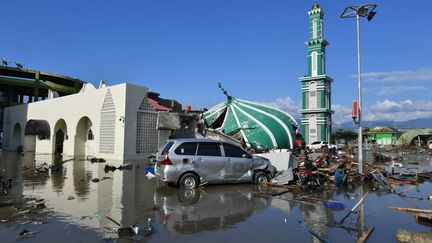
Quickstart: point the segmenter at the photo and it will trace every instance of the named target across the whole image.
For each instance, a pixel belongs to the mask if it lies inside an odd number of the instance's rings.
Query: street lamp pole
[[[357,27],[357,50],[358,72],[358,103],[358,153],[359,173],[363,175],[363,152],[362,139],[363,141],[362,134],[362,100],[361,79],[361,69],[360,42],[360,17],[357,13],[356,17]]]
[[[376,4],[365,4],[363,5],[353,5],[346,7],[344,11],[341,15],[341,18],[356,18],[357,34],[357,58],[358,64],[357,62],[358,75],[357,73],[358,81],[358,153],[359,173],[363,175],[363,153],[362,140],[363,142],[362,133],[362,100],[361,77],[361,66],[360,43],[360,17],[366,17],[370,22],[376,13],[377,12],[372,11],[376,8]]]

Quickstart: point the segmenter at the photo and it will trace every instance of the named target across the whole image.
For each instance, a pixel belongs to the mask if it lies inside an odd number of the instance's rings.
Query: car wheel
[[[187,173],[183,175],[180,180],[180,188],[187,189],[194,189],[198,187],[198,179],[194,174],[190,173]]]
[[[261,185],[270,181],[269,175],[263,171],[260,171],[256,173],[254,179],[254,183],[258,185]]]
[[[195,203],[199,200],[200,196],[200,192],[199,190],[191,189],[186,189],[184,190],[179,190],[179,202],[186,204],[191,205]]]

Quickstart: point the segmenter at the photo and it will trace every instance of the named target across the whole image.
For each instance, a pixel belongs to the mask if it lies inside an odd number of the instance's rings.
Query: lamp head
[[[367,20],[370,21],[372,20],[376,13],[377,12],[371,11],[367,16]]]
[[[368,13],[368,9],[363,6],[361,7],[357,10],[357,14],[362,17],[366,17]]]

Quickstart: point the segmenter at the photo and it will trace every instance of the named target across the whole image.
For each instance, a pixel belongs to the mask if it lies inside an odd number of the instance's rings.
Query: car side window
[[[179,155],[195,155],[196,150],[197,146],[197,143],[195,142],[184,142],[176,148],[174,152]]]
[[[233,145],[229,144],[223,144],[223,147],[225,152],[225,156],[228,157],[233,157],[242,158],[245,154],[247,157],[247,153],[243,150]]]
[[[199,143],[197,155],[206,156],[221,156],[220,145],[219,143],[213,143],[209,142],[211,143]]]

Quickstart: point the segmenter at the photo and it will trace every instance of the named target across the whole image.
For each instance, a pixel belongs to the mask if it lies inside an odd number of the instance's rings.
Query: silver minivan
[[[250,154],[237,145],[228,142],[194,138],[185,138],[168,140],[166,144],[162,146],[157,155],[155,169],[155,173],[157,178],[165,182],[187,189],[192,189],[203,183],[226,183],[249,182],[260,184],[267,182],[274,177],[276,170],[271,164],[268,159]]]

